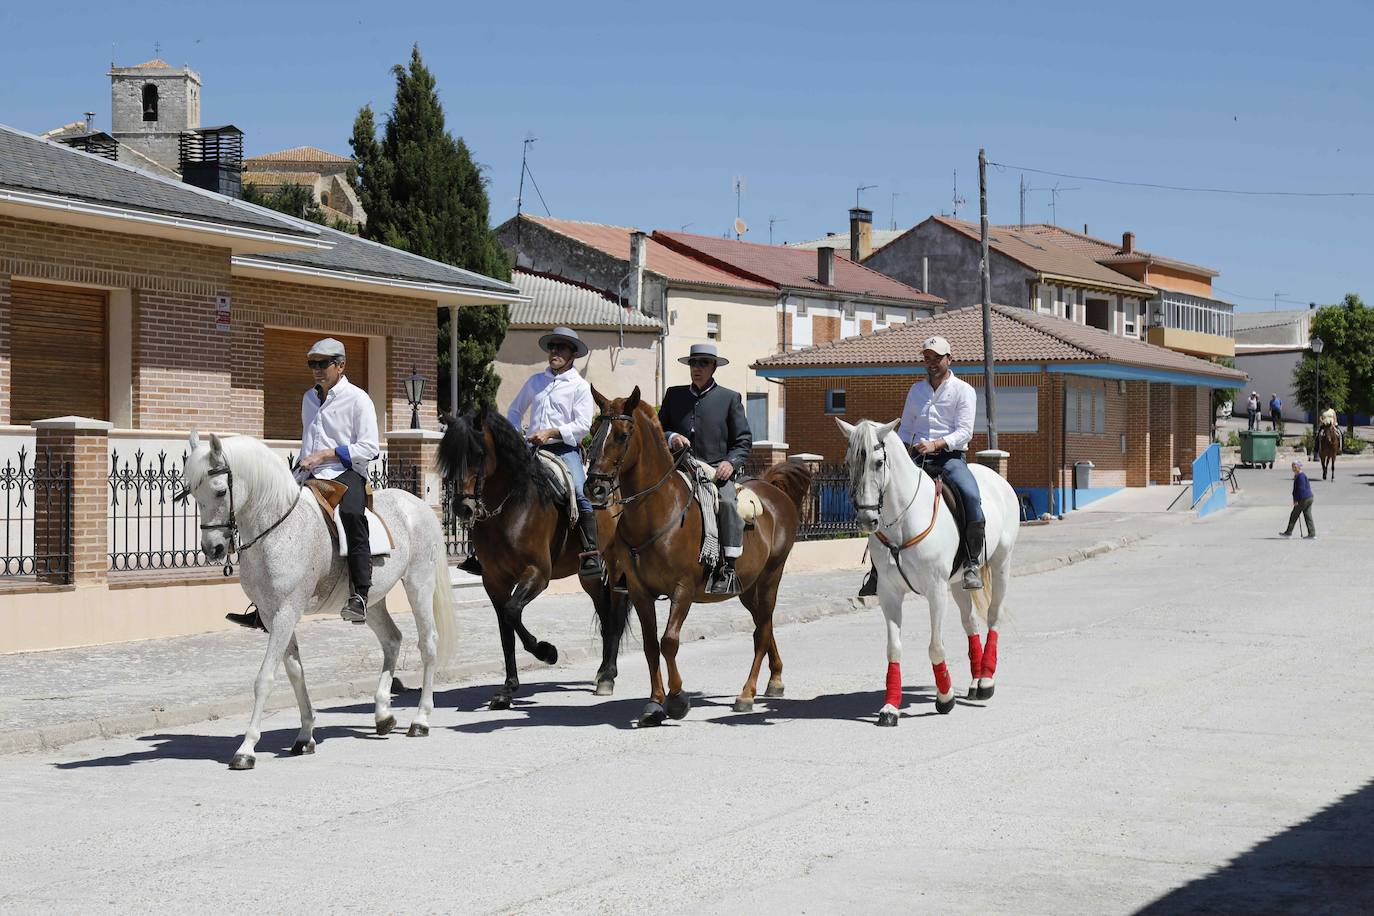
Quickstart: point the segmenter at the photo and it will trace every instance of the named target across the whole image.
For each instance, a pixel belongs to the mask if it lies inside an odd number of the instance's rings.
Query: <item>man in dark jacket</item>
[[[739,589],[734,562],[742,554],[744,527],[738,510],[734,476],[743,465],[752,447],[752,436],[740,394],[715,383],[712,376],[718,366],[728,364],[728,359],[720,357],[714,344],[693,344],[689,356],[678,359],[690,368],[691,384],[667,388],[659,412],[659,420],[667,436],[669,448],[674,450],[691,446],[694,457],[715,467],[714,479],[719,492],[718,528],[724,561],[716,569],[706,589],[710,594],[737,594]]]

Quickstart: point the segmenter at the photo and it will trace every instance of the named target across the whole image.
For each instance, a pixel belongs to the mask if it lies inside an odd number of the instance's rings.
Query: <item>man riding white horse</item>
[[[518,430],[526,430],[526,439],[535,446],[556,456],[569,471],[578,508],[577,530],[583,549],[580,555],[579,575],[584,578],[600,578],[604,572],[604,565],[598,549],[596,516],[585,494],[585,470],[582,463],[580,444],[590,428],[595,407],[589,383],[579,374],[574,365],[576,359],[586,355],[590,350],[573,329],[560,326],[539,338],[539,345],[548,355],[548,368],[531,376],[522,387],[507,412],[507,420]],[[529,424],[524,426],[524,417],[529,413]]]
[[[690,446],[694,457],[714,467],[713,480],[719,492],[717,520],[723,562],[718,565],[707,587],[707,594],[737,594],[739,587],[734,564],[743,551],[744,524],[738,510],[735,475],[745,462],[752,447],[752,434],[739,393],[719,385],[713,378],[716,369],[730,361],[718,355],[715,344],[698,343],[691,346],[689,355],[677,360],[689,366],[692,384],[667,388],[658,416],[670,448],[675,451]]]
[[[349,381],[345,375],[346,351],[343,343],[333,338],[317,341],[307,353],[307,363],[316,384],[304,394],[302,402],[302,443],[295,475],[299,483],[314,478],[334,481],[347,487],[338,507],[347,546],[351,592],[340,613],[341,619],[360,624],[364,622],[372,578],[372,562],[368,521],[365,517],[369,463],[379,455],[376,409],[369,395]],[[244,626],[263,628],[257,610],[241,614],[227,614],[227,619]]]

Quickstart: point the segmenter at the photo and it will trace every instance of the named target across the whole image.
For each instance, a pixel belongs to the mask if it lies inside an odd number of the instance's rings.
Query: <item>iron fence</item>
[[[176,500],[176,496],[184,487],[187,452],[183,451],[177,459],[160,450],[155,460],[139,449],[128,459],[112,448],[108,480],[110,495],[109,518],[109,570],[114,571],[180,569],[212,565],[200,548],[198,508],[194,499]]]
[[[16,458],[9,459],[0,470],[0,496],[4,502],[4,551],[0,558],[0,579],[9,580],[25,577],[36,577],[48,582],[63,583],[70,581],[72,516],[72,463],[54,457],[50,449],[45,447],[30,465],[28,449],[21,447]]]
[[[859,535],[849,492],[849,474],[846,464],[841,462],[815,464],[812,480],[803,504],[797,540],[816,540]],[[742,478],[757,477],[772,463],[751,455],[742,469]]]
[[[453,509],[454,481],[444,478],[442,486],[442,500],[443,522],[447,555],[451,560],[460,562],[468,557],[472,551],[468,527],[457,519]]]
[[[383,456],[371,463],[369,470],[369,482],[374,490],[389,488],[402,489],[422,498],[419,467],[416,463],[408,463],[401,459],[393,459],[387,456]]]

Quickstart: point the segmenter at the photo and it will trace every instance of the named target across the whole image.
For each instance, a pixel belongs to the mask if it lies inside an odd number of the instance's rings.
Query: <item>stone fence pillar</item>
[[[78,587],[98,587],[106,585],[109,562],[109,471],[108,432],[113,425],[109,422],[87,418],[70,416],[36,421],[36,454],[50,453],[54,468],[70,463],[72,471],[70,506],[70,583]],[[37,543],[55,544],[61,535],[60,528],[66,520],[53,514],[66,514],[62,499],[36,505],[35,527]],[[66,575],[56,573],[45,576],[48,581],[66,581]]]
[[[982,464],[992,469],[1002,477],[1008,480],[1009,466],[1009,453],[999,449],[986,449],[976,453],[975,457],[978,463]]]
[[[756,460],[765,468],[787,459],[788,443],[768,440],[762,440],[753,443],[750,458]]]
[[[437,431],[420,429],[406,429],[387,432],[386,437],[389,460],[416,467],[420,493],[416,494],[435,510],[442,522],[443,519],[442,502],[443,488],[437,465],[438,446],[443,434]]]

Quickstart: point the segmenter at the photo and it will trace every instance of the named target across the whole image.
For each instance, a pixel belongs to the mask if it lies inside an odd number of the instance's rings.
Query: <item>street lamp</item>
[[[1324,348],[1324,341],[1318,336],[1312,338],[1310,342],[1311,349],[1314,355],[1315,369],[1315,392],[1314,419],[1312,443],[1312,460],[1315,461],[1320,453],[1318,441],[1320,413],[1320,366],[1319,357]]]
[[[418,410],[421,403],[426,379],[412,367],[412,373],[404,381],[408,402],[412,408],[411,429],[420,429]]]

